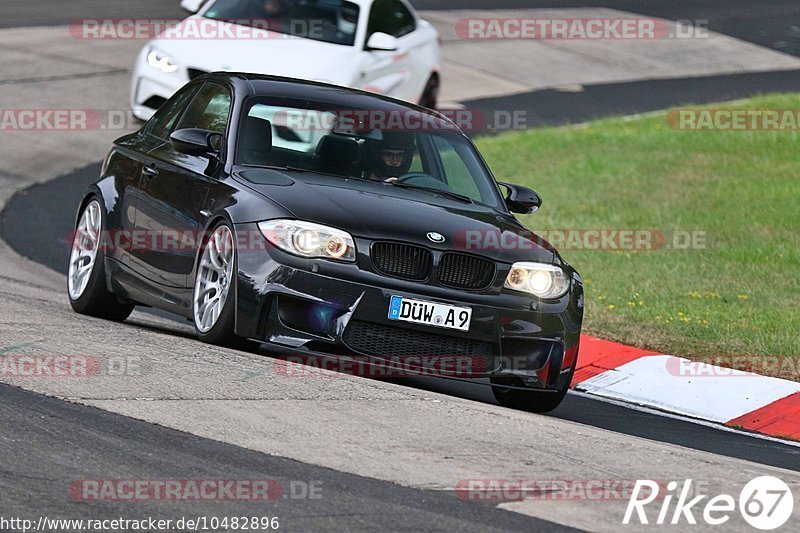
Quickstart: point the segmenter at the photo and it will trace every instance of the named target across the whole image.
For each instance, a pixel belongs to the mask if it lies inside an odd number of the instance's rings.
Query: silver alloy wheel
[[[68,292],[73,301],[79,299],[84,292],[87,286],[95,265],[97,253],[100,244],[102,228],[102,217],[100,204],[97,200],[93,200],[87,205],[82,214],[73,239],[68,276]]]
[[[217,322],[225,305],[233,280],[234,252],[233,239],[230,229],[223,224],[215,230],[207,241],[200,260],[196,277],[193,300],[193,314],[196,327],[202,333],[206,333],[212,329]]]

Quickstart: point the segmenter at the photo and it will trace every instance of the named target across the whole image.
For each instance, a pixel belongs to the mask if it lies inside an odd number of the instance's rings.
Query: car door
[[[418,99],[417,88],[425,82],[419,80],[426,75],[418,58],[424,40],[417,28],[417,20],[408,7],[400,0],[376,0],[372,5],[368,19],[366,37],[364,43],[365,50],[361,73],[361,88],[368,91],[408,100]],[[366,45],[372,35],[377,32],[383,32],[398,39],[398,49],[393,51],[369,50]]]
[[[110,153],[104,165],[106,169],[104,176],[114,176],[116,189],[119,195],[117,206],[109,212],[108,219],[109,229],[117,229],[121,232],[115,238],[114,242],[119,244],[106,251],[108,256],[127,265],[131,264],[127,236],[132,234],[135,227],[135,213],[139,192],[139,187],[143,168],[147,162],[147,155],[153,148],[159,144],[158,140],[144,131],[117,139],[114,151]]]
[[[136,269],[145,277],[163,286],[183,288],[190,286],[192,281],[187,278],[193,270],[198,239],[208,217],[204,214],[207,195],[220,166],[216,157],[208,155],[198,156],[177,152],[165,138],[162,143],[149,153],[149,162],[144,168],[136,210],[136,234],[147,240],[145,248],[135,247],[133,254]],[[172,131],[187,128],[202,128],[226,135],[231,107],[231,94],[227,88],[212,82],[206,82],[199,89],[174,126],[166,133],[167,138]]]
[[[136,134],[125,137],[117,141],[117,156],[110,161],[108,172],[116,175],[118,180],[123,176],[125,181],[121,196],[121,206],[118,222],[120,230],[127,236],[122,246],[115,250],[114,257],[130,267],[132,263],[133,239],[135,232],[136,210],[143,183],[143,168],[153,161],[148,154],[155,148],[164,143],[174,125],[194,96],[200,85],[190,84],[180,90],[166,103],[162,106],[145,126]]]

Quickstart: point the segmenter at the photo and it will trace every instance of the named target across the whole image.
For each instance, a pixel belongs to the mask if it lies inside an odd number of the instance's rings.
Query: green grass
[[[562,256],[577,268],[584,278],[587,297],[584,331],[593,335],[663,352],[702,359],[717,355],[800,355],[800,135],[793,132],[755,131],[677,131],[668,127],[664,113],[633,119],[614,118],[577,126],[512,132],[478,139],[478,145],[499,180],[526,185],[540,193],[545,203],[538,214],[520,217],[530,229],[644,229],[705,231],[708,243],[705,250],[611,251],[561,250]],[[716,107],[758,109],[800,109],[800,94],[778,94]]]

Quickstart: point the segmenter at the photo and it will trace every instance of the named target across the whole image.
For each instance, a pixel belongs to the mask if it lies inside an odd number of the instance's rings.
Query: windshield
[[[348,178],[363,179],[408,188],[424,189],[433,194],[439,191],[444,195],[496,208],[500,204],[499,191],[470,141],[450,122],[434,115],[398,106],[368,110],[337,107],[332,104],[287,98],[252,99],[245,108],[237,146],[237,163],[245,165],[283,168],[329,175],[333,178]]]
[[[217,0],[202,15],[207,18],[266,29],[277,33],[337,44],[352,46],[355,42],[360,10],[356,4],[343,0]]]

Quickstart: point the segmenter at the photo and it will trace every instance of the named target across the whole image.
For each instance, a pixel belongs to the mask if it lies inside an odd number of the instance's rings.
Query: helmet
[[[337,12],[337,27],[340,32],[347,35],[353,35],[356,31],[358,21],[359,11],[358,7],[349,2],[344,2],[339,8]]]
[[[382,133],[382,140],[369,140],[369,160],[370,170],[376,175],[381,178],[398,177],[408,173],[413,160],[415,150],[414,137],[412,133],[402,132],[386,131]],[[387,164],[382,153],[387,150],[405,151],[402,158],[398,165],[393,165]]]

